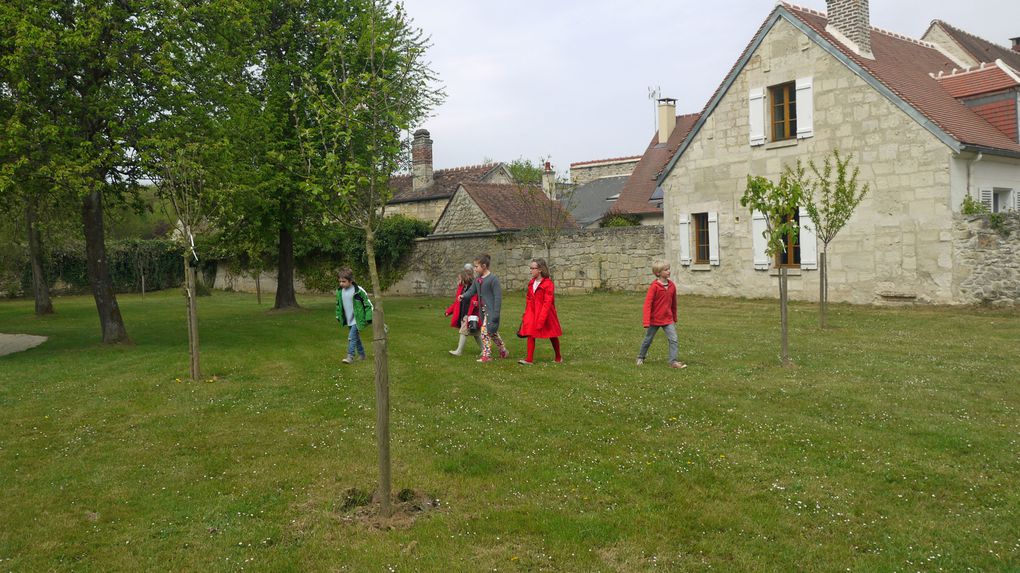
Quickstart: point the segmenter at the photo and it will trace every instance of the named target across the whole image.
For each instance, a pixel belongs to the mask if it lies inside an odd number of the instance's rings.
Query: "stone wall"
[[[618,160],[609,160],[598,162],[576,164],[572,164],[570,170],[571,183],[578,185],[582,185],[596,179],[612,176],[630,175],[639,161],[641,157],[635,157],[631,158],[625,158]]]
[[[434,230],[434,234],[446,234],[472,232],[494,232],[496,228],[491,221],[474,201],[468,193],[461,188],[451,200],[444,216],[437,222]]]
[[[559,292],[589,292],[599,289],[643,291],[653,278],[650,268],[655,259],[664,258],[663,231],[661,226],[637,226],[619,228],[573,230],[563,232],[547,251],[539,237],[525,233],[503,234],[488,233],[456,236],[433,236],[417,240],[411,259],[411,268],[402,280],[389,289],[388,293],[398,295],[450,295],[453,291],[457,272],[481,253],[488,253],[492,258],[492,270],[500,279],[503,289],[522,290],[530,278],[528,263],[532,258],[546,258]]]
[[[996,306],[1020,306],[1020,217],[1015,212],[1004,215],[1004,232],[991,227],[988,216],[959,216],[954,221],[954,254],[957,264],[956,275],[960,302],[988,304]]]
[[[420,201],[387,204],[386,209],[386,215],[390,216],[399,214],[423,220],[433,224],[437,222],[450,199],[448,196],[440,199],[435,199]]]

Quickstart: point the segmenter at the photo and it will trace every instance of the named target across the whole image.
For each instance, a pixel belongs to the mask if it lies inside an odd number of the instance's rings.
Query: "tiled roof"
[[[570,164],[570,168],[578,167],[582,167],[601,164],[606,164],[628,162],[639,160],[642,156],[629,156],[625,157],[622,157],[575,162]]]
[[[500,162],[487,164],[447,169],[435,170],[433,176],[433,184],[427,188],[414,191],[412,187],[413,176],[409,174],[397,176],[390,179],[390,184],[393,190],[393,197],[389,203],[401,203],[446,198],[451,197],[456,191],[460,183],[468,183],[480,181],[493,171],[501,167]]]
[[[861,57],[826,31],[826,19],[825,14],[784,3],[776,9],[786,9],[789,13],[812,29],[879,82],[910,105],[943,131],[961,143],[988,148],[1005,150],[1014,153],[1020,153],[1020,144],[1012,140],[939,86],[939,82],[929,75],[952,71],[957,66],[931,44],[872,28],[871,45],[874,59]]]
[[[644,154],[634,169],[613,208],[621,213],[646,214],[662,213],[662,208],[648,202],[656,187],[656,180],[701,115],[696,113],[677,116],[675,126],[666,144],[662,145],[658,143],[658,133],[654,134]]]
[[[979,62],[991,62],[1000,59],[1014,69],[1020,69],[1020,52],[998,45],[959,29],[941,20],[934,20],[931,25],[938,25],[966,51]]]
[[[597,221],[614,205],[616,201],[608,201],[611,197],[619,195],[630,177],[627,175],[598,178],[563,193],[560,200],[563,205],[567,208],[578,223],[582,225],[588,225]]]
[[[980,67],[949,74],[945,74],[934,76],[942,88],[955,98],[962,98],[996,92],[1020,86],[1020,79],[1000,61],[990,65],[982,64]]]
[[[577,224],[568,212],[564,210],[558,201],[550,200],[539,187],[504,184],[464,183],[462,187],[485,214],[499,231],[513,231],[536,227],[541,228],[555,227],[566,228],[576,228]]]
[[[973,105],[972,108],[987,121],[1005,134],[1012,140],[1016,141],[1018,137],[1018,119],[1017,101],[1016,97],[1000,98],[991,102],[978,105]]]

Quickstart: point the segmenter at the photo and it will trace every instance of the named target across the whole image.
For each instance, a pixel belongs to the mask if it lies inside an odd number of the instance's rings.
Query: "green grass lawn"
[[[347,488],[372,489],[376,478],[372,362],[341,365],[345,347],[330,297],[302,297],[303,311],[271,314],[250,295],[218,292],[200,301],[203,368],[212,381],[188,382],[184,301],[176,291],[118,298],[134,346],[103,347],[91,298],[57,298],[55,317],[33,318],[31,301],[0,302],[0,332],[49,335],[42,346],[0,360],[0,571],[846,571],[1020,571],[1020,313],[975,309],[833,307],[831,330],[818,331],[815,305],[791,305],[791,350],[796,367],[779,368],[777,302],[683,297],[680,301],[681,372],[667,369],[665,336],[660,333],[644,366],[633,365],[641,338],[641,295],[619,293],[560,298],[565,364],[552,365],[549,344],[540,340],[536,366],[517,366],[525,344],[512,336],[523,305],[522,293],[507,294],[503,325],[514,360],[483,364],[449,355],[457,336],[442,314],[446,299],[412,298],[386,300],[390,345],[394,489],[411,488],[438,497],[440,508],[419,518],[410,528],[382,531],[352,522],[340,508]]]

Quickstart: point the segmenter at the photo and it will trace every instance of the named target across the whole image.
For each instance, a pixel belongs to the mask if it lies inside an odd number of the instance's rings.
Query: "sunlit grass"
[[[334,320],[332,297],[301,297],[304,311],[273,313],[247,295],[218,292],[199,301],[205,381],[189,382],[184,304],[176,292],[119,297],[133,346],[102,347],[93,301],[85,297],[56,299],[57,315],[36,320],[29,301],[0,302],[0,332],[49,335],[47,344],[0,360],[0,570],[529,571],[741,570],[746,571],[966,571],[1020,569],[1020,315],[1010,310],[833,307],[831,330],[818,331],[815,306],[795,303],[791,309],[791,368],[779,368],[776,302],[684,297],[680,302],[681,359],[691,366],[680,372],[666,368],[666,341],[659,335],[644,366],[633,365],[641,338],[641,296],[622,293],[559,298],[565,364],[555,365],[547,342],[539,341],[535,367],[518,367],[525,343],[513,337],[524,296],[507,293],[503,328],[513,359],[485,365],[449,355],[457,336],[443,316],[446,299],[386,299],[390,338],[394,489],[413,488],[438,498],[440,507],[406,529],[380,531],[347,522],[338,505],[346,488],[372,489],[376,474],[372,362],[343,366],[344,336]]]

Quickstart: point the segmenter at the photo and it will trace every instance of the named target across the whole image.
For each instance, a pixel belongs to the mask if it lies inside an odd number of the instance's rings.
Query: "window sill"
[[[787,267],[787,277],[797,276],[801,276],[802,269],[800,268]],[[769,276],[779,276],[780,274],[779,269],[773,267],[769,269]]]
[[[698,272],[711,271],[712,265],[708,263],[696,263],[689,266],[690,270],[694,272]]]
[[[776,141],[769,142],[764,145],[764,148],[767,150],[776,149],[788,147],[792,147],[798,145],[799,140],[795,138],[791,139]]]

